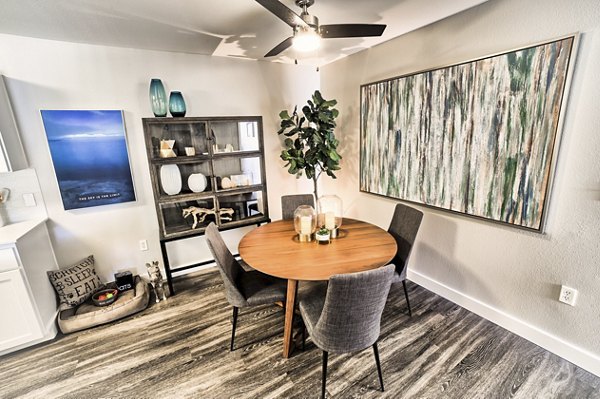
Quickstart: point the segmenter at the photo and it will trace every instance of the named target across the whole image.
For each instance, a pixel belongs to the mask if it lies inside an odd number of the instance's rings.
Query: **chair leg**
[[[381,388],[381,391],[384,392],[384,386],[380,361],[379,356],[377,343],[376,341],[373,345],[373,347],[374,355],[378,372],[379,379]]]
[[[324,399],[325,397],[326,389],[326,385],[327,367],[328,353],[327,351],[323,351],[322,366],[322,391],[321,398]]]
[[[407,289],[406,282],[404,279],[402,282],[404,290],[406,300],[408,308],[409,316],[410,317],[412,317],[412,313],[410,305],[408,293]]]
[[[230,347],[230,351],[233,351],[234,349],[234,343],[235,333],[237,322],[238,312],[239,308],[234,306],[233,308],[233,312],[232,331]]]

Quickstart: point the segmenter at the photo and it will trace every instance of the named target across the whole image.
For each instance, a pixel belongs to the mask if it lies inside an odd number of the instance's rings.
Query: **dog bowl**
[[[112,304],[116,299],[118,295],[118,289],[106,289],[96,292],[92,297],[93,303],[97,306],[106,306]]]

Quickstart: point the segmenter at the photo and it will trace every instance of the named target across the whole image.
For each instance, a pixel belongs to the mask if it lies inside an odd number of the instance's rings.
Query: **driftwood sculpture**
[[[201,208],[192,206],[187,208],[183,209],[182,216],[186,218],[191,215],[193,216],[194,220],[192,227],[192,230],[196,228],[198,224],[204,221],[207,215],[213,215],[216,217],[218,212],[218,216],[222,221],[231,221],[234,211],[232,208],[222,208],[217,212],[215,209]]]

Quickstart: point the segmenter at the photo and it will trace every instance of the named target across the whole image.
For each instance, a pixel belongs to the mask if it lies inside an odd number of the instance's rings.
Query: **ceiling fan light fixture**
[[[300,29],[295,32],[294,36],[292,41],[294,49],[301,52],[306,52],[313,51],[319,48],[321,44],[321,38],[314,29],[310,28],[311,29]]]

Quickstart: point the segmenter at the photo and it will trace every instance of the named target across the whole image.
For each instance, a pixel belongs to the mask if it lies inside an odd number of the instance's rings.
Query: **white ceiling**
[[[292,34],[291,28],[253,0],[27,0],[0,0],[0,33],[72,42],[106,45],[112,46],[259,59],[276,45]],[[327,39],[319,51],[311,54],[298,54],[290,49],[268,60],[291,62],[296,58],[302,63],[321,65],[396,37],[489,0],[316,0],[309,12],[319,18],[321,24],[354,23],[370,23],[387,24],[387,28],[382,37],[368,38]],[[280,0],[299,15],[300,11],[295,5],[293,0]]]

